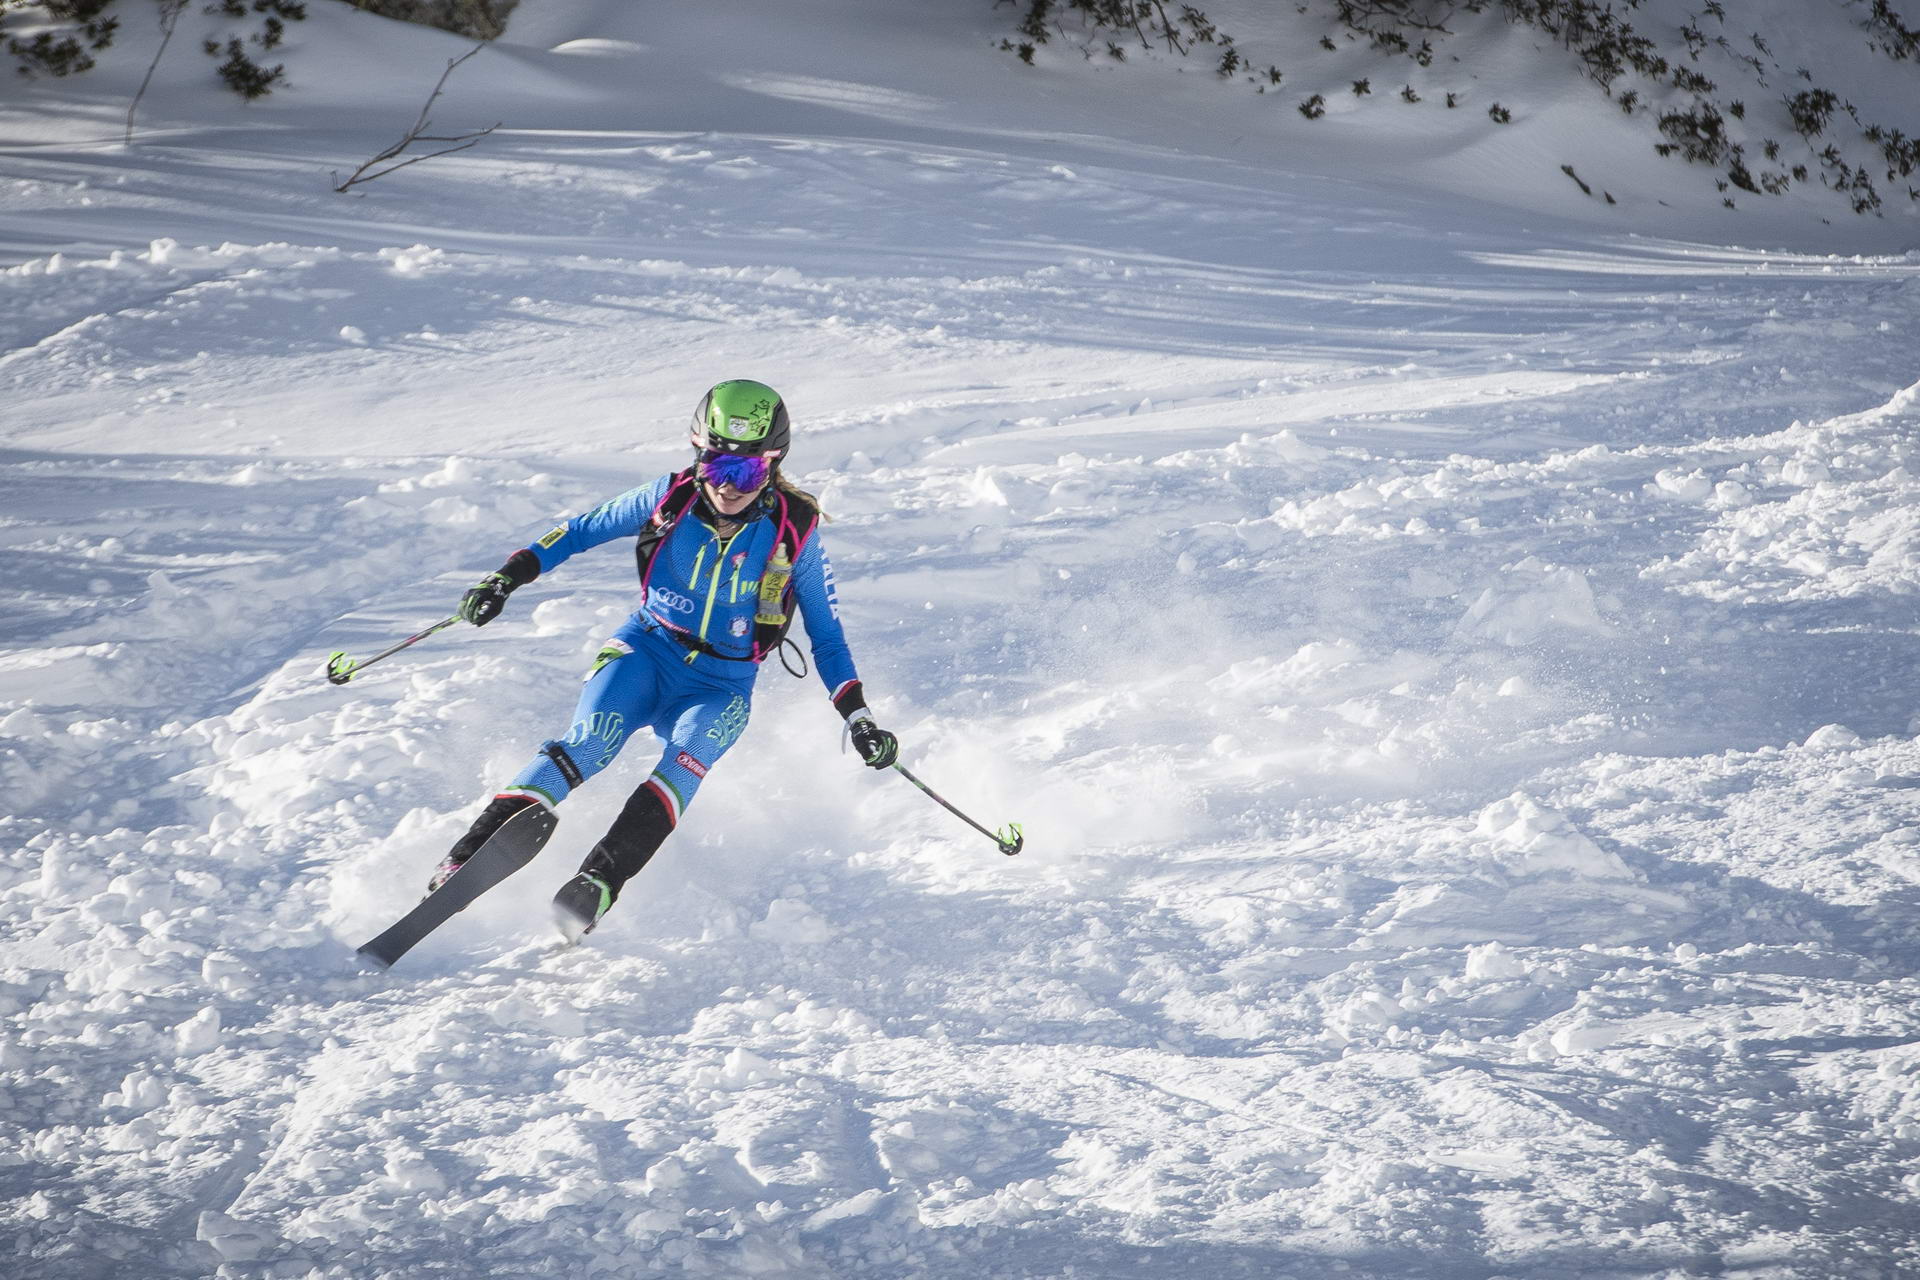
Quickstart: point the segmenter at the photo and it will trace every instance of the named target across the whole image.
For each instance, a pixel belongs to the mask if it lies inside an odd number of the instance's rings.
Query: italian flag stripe
[[[683,803],[672,785],[657,773],[650,775],[644,785],[653,788],[659,796],[668,813],[673,824],[677,826],[683,807]]]

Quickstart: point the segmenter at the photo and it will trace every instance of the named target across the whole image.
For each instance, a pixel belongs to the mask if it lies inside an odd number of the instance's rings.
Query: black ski
[[[509,818],[440,889],[428,895],[397,923],[359,948],[357,954],[382,970],[389,967],[422,939],[489,890],[529,863],[539,852],[557,826],[557,816],[546,806],[534,804]]]

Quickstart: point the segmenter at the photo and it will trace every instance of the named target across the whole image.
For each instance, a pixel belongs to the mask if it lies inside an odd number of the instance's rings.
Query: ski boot
[[[502,795],[494,798],[474,821],[465,835],[459,839],[432,873],[426,891],[430,895],[440,889],[465,863],[510,817],[536,802],[530,797],[523,795]]]
[[[576,943],[594,928],[616,899],[615,891],[607,881],[589,872],[582,871],[560,888],[553,900],[554,921],[568,945]]]
[[[449,853],[435,869],[430,878],[424,896],[429,896],[440,889],[464,864],[465,859]]]

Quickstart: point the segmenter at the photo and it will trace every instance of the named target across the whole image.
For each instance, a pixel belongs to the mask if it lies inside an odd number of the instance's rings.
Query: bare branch
[[[131,147],[133,140],[134,119],[139,105],[173,37],[180,17],[187,6],[189,0],[160,0],[158,15],[162,39],[128,108],[126,119],[124,145]]]
[[[476,145],[478,140],[490,134],[500,126],[497,124],[467,135],[459,135],[460,139],[470,139],[442,150],[414,156],[370,173],[367,171],[374,165],[399,154],[397,150],[377,156],[364,164],[344,182],[333,189],[337,192],[344,192],[357,183],[370,182],[396,170],[426,160],[468,149]],[[459,139],[445,138],[436,141],[458,141]],[[409,141],[424,140],[412,137]]]
[[[343,192],[358,184],[372,181],[396,170],[426,160],[468,149],[501,126],[499,122],[484,129],[456,135],[434,135],[424,132],[430,125],[430,112],[453,71],[487,46],[483,41],[461,56],[450,60],[423,105],[415,122],[402,137],[367,160],[333,190]],[[419,142],[459,144],[403,160],[396,159]]]

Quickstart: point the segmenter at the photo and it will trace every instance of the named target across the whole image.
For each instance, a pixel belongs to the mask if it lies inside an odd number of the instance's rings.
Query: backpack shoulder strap
[[[693,478],[693,468],[689,467],[673,476],[666,490],[637,537],[636,544],[636,562],[642,586],[643,603],[650,588],[650,575],[661,545],[672,528],[693,504],[698,495],[698,487]]]
[[[785,490],[777,490],[778,506],[775,514],[778,522],[778,536],[787,549],[790,562],[797,564],[801,550],[811,538],[820,520],[820,510],[805,498]]]
[[[779,647],[792,624],[794,590],[790,578],[801,552],[819,524],[819,511],[811,502],[776,487],[772,515],[776,534],[775,548],[763,573],[761,604],[755,620],[752,659],[757,662]],[[784,567],[775,571],[774,559],[784,554]]]

